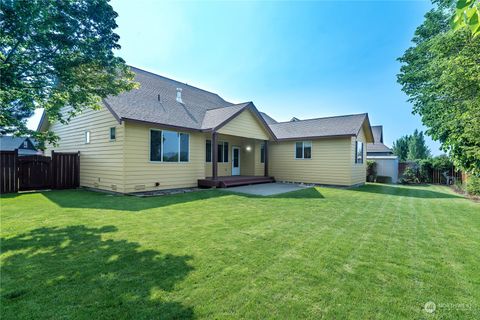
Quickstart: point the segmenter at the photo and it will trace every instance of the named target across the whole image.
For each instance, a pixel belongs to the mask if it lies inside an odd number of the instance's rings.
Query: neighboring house
[[[368,143],[367,148],[367,157],[370,156],[390,156],[394,155],[392,149],[388,148],[383,142],[383,128],[382,124],[377,126],[371,126],[372,131],[374,139],[374,143]]]
[[[81,151],[81,186],[127,193],[198,186],[199,181],[215,181],[225,176],[273,176],[276,180],[347,186],[365,183],[366,167],[366,143],[374,142],[367,114],[314,119],[279,123],[264,113],[260,113],[252,102],[235,104],[226,101],[216,94],[136,68],[131,67],[141,87],[104,100],[102,110],[88,110],[76,117],[67,125],[59,123],[49,124],[46,117],[42,117],[38,130],[50,129],[60,136],[59,146],[52,149],[63,152]]]
[[[398,157],[393,155],[392,149],[388,148],[383,142],[383,126],[379,125],[380,126],[372,126],[371,128],[373,133],[374,141],[375,142],[367,144],[367,160],[372,160],[376,162],[377,176],[386,176],[391,177],[393,183],[396,183],[398,180]]]
[[[18,148],[18,155],[38,155],[43,153],[38,150],[35,145],[35,141],[33,139],[26,137],[4,136],[0,136],[0,151],[13,151]]]

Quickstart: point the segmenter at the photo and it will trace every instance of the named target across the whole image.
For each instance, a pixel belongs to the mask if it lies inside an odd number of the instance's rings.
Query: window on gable
[[[115,127],[111,127],[110,130],[110,140],[116,140],[116,129]]]
[[[298,159],[311,159],[312,155],[312,142],[310,141],[302,141],[300,142],[296,142],[295,145],[295,158]]]
[[[151,130],[150,133],[150,161],[175,162],[189,162],[189,134],[171,131]]]
[[[363,153],[364,155],[363,148],[363,142],[359,141],[356,141],[356,146],[355,159],[355,163],[362,164],[363,162]]]
[[[85,131],[84,136],[84,140],[85,144],[89,144],[90,142],[90,131]]]

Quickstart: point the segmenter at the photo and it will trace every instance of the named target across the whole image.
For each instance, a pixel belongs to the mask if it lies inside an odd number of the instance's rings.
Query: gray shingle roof
[[[0,136],[0,150],[3,151],[12,151],[20,147],[22,144],[27,138],[23,137],[5,136]]]
[[[377,126],[371,126],[374,139],[374,143],[371,143],[367,144],[367,153],[371,154],[372,153],[393,153],[392,149],[388,148],[387,146],[383,144],[383,126],[379,125]]]
[[[285,122],[269,125],[275,135],[279,139],[290,139],[299,138],[336,136],[349,135],[356,135],[362,126],[368,114],[364,113],[365,114],[360,114],[320,118]]]
[[[278,122],[267,114],[263,112],[260,112],[261,115],[267,124],[269,125],[278,123]]]
[[[382,143],[368,143],[367,146],[367,153],[393,153],[393,151],[385,145]]]
[[[215,109],[236,106],[226,101],[216,94],[170,79],[137,68],[131,67],[131,69],[135,74],[135,81],[140,82],[140,88],[114,96],[108,97],[105,101],[115,114],[120,118],[170,125],[195,129],[203,129],[205,125],[215,124],[215,119],[221,119],[223,114],[228,114],[232,109],[211,113],[214,119],[205,119],[207,111]],[[177,87],[182,89],[182,103],[176,101],[177,91]]]
[[[251,102],[236,104],[226,101],[218,95],[138,68],[130,67],[135,74],[135,81],[140,83],[139,88],[105,99],[104,103],[117,119],[128,120],[133,120],[191,129],[204,130],[215,128],[233,117],[244,109],[248,108],[258,115],[264,123],[266,128],[278,139],[309,138],[348,135],[356,135],[368,117],[366,113],[362,114],[284,122],[280,123],[264,113],[260,113]],[[182,89],[182,102],[177,102],[177,88]]]
[[[243,103],[227,107],[208,110],[206,111],[205,116],[203,120],[201,128],[204,129],[212,128],[216,127],[246,107],[250,103]]]
[[[31,149],[30,150],[30,145],[29,143],[29,148],[23,149],[22,145],[25,140],[29,140],[34,147],[35,148],[35,140],[27,137],[4,136],[0,136],[0,150],[3,151],[14,151],[15,149],[19,149],[19,154],[36,154],[38,153],[36,149]]]

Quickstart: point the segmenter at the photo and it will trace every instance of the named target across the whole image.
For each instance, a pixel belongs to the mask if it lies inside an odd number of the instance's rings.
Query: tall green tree
[[[44,108],[50,122],[59,121],[65,123],[86,108],[99,108],[102,98],[134,88],[133,74],[122,59],[114,55],[114,50],[120,48],[118,42],[119,36],[112,31],[118,26],[115,22],[117,14],[106,0],[2,0],[0,8],[0,101],[1,105],[0,118],[0,134],[31,134],[43,141],[54,143],[57,139],[53,133],[49,132],[41,134],[26,129],[26,121],[36,108]],[[72,109],[66,114],[61,114],[61,108],[68,105]]]
[[[458,0],[456,4],[456,9],[455,14],[453,18],[453,24],[455,30],[465,27],[469,28],[474,36],[480,36],[480,0]]]
[[[408,146],[407,158],[408,160],[412,160],[425,159],[430,157],[431,153],[429,149],[426,144],[423,133],[422,131],[415,130],[413,134],[409,137]]]
[[[409,135],[405,135],[396,140],[393,144],[393,151],[394,155],[396,155],[400,161],[405,161],[407,160],[409,145],[410,136]]]
[[[451,19],[455,12],[455,2],[447,0],[434,1],[434,8],[425,15],[425,21],[417,29],[413,38],[414,46],[406,50],[405,54],[399,59],[402,63],[398,80],[413,106],[413,112],[420,115],[423,123],[428,127],[427,134],[441,143],[441,148],[450,154],[456,166],[474,174],[480,174],[480,37],[473,34],[469,28],[465,27],[453,31],[451,23]]]

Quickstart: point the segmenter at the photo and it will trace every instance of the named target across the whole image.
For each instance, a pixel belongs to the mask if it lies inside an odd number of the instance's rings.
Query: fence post
[[[16,149],[14,150],[13,173],[13,184],[14,192],[18,192],[19,190],[19,179],[18,156],[18,149]]]
[[[55,154],[54,150],[52,150],[51,155],[51,163],[50,167],[51,171],[51,189],[56,189],[56,169],[55,158]]]
[[[78,189],[80,186],[80,152],[79,150],[77,154],[76,161],[75,171],[76,185],[75,185]]]

